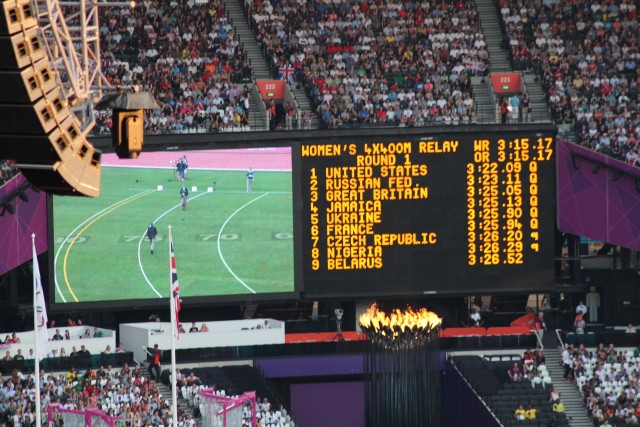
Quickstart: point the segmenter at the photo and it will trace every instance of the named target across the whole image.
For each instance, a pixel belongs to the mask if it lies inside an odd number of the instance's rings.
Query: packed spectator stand
[[[583,401],[596,425],[602,425],[606,420],[619,426],[632,425],[638,425],[640,414],[640,406],[637,399],[639,389],[638,382],[638,373],[640,369],[640,361],[637,350],[627,350],[619,351],[612,345],[607,346],[600,344],[596,349],[588,349],[581,345],[576,348],[569,346],[569,351],[571,355],[575,381],[581,391]]]
[[[491,66],[474,1],[435,2],[317,2],[244,0],[245,11],[256,40],[272,70],[272,76],[304,88],[324,128],[343,128],[384,126],[419,126],[472,124],[478,121],[471,86],[471,76],[487,74]],[[636,166],[640,165],[640,114],[638,110],[638,0],[593,3],[581,0],[567,4],[556,0],[496,0],[496,13],[501,17],[505,39],[503,47],[509,50],[514,70],[534,70],[539,76],[555,121],[572,127],[577,142]],[[147,112],[146,133],[197,133],[251,129],[248,110],[251,100],[252,68],[221,0],[203,1],[190,0],[185,8],[174,0],[147,0],[133,8],[103,8],[100,27],[103,71],[112,85],[125,89],[137,88],[150,91],[162,108]],[[109,135],[112,124],[109,111],[96,111],[95,135]]]
[[[45,421],[49,404],[59,404],[63,410],[80,411],[85,409],[98,410],[110,417],[119,417],[115,425],[136,426],[168,426],[171,419],[170,385],[171,370],[165,369],[154,378],[150,364],[147,369],[140,363],[145,357],[134,358],[134,352],[126,350],[122,343],[115,345],[115,331],[84,325],[82,320],[69,318],[63,328],[51,320],[45,356],[40,362],[41,413]],[[234,396],[250,391],[259,397],[257,412],[258,424],[253,424],[251,407],[244,407],[242,412],[245,425],[293,427],[297,424],[278,402],[282,400],[257,369],[248,365],[190,368],[187,363],[177,370],[178,402],[178,427],[194,427],[201,423],[200,418],[202,400],[198,396],[201,388],[212,388],[218,396]],[[0,342],[3,353],[0,362],[0,425],[35,425],[35,356],[33,334],[29,332],[9,332]],[[70,421],[54,405],[51,419],[47,420],[58,426]],[[191,333],[200,331],[193,322]],[[152,354],[147,353],[147,361],[153,360]],[[168,364],[166,353],[161,361]]]
[[[303,84],[325,127],[346,128],[377,125],[398,126],[451,125],[475,123],[477,119],[470,84],[470,75],[483,74],[488,67],[488,58],[474,3],[462,1],[447,3],[432,1],[417,3],[397,2],[323,2],[309,3],[293,1],[275,2],[255,0],[245,2],[246,11],[251,20],[255,35],[273,69],[293,68],[291,81]]]
[[[491,67],[476,8],[473,1],[408,3],[402,2],[316,2],[245,0],[245,12],[274,77],[304,88],[323,127],[333,128],[448,125],[472,124],[478,121],[471,86],[471,76],[486,74]],[[509,50],[514,69],[536,71],[545,92],[553,120],[571,127],[578,143],[633,165],[640,166],[640,114],[638,110],[638,1],[622,0],[605,3],[520,0],[513,2],[498,0],[496,6],[505,34],[504,47]],[[149,89],[163,108],[148,112],[146,133],[184,133],[250,130],[249,115],[251,67],[221,1],[191,1],[187,9],[170,0],[146,1],[134,9],[107,9],[101,19],[103,70],[114,86]],[[108,135],[111,125],[109,111],[97,112],[95,134]]]
[[[77,370],[73,367],[65,371],[41,371],[41,396],[43,421],[46,417],[48,404],[58,403],[65,409],[80,410],[88,408],[97,408],[107,415],[119,418],[118,425],[131,426],[147,426],[170,425],[171,415],[171,405],[163,393],[161,384],[150,380],[140,365],[131,366],[126,363],[119,367],[101,366],[97,369],[90,368]],[[35,378],[33,374],[25,374],[15,367],[8,376],[4,376],[0,382],[0,425],[35,425]],[[198,423],[200,400],[198,394],[204,386],[202,381],[191,372],[185,375],[178,372],[178,384],[182,401],[187,407],[179,406],[178,427],[195,427]],[[261,397],[257,406],[257,416],[261,426],[296,426],[288,412],[278,405],[270,403],[269,399]],[[250,425],[251,415],[251,408],[245,407],[243,411],[243,425]],[[49,425],[61,426],[62,416],[55,410]],[[216,393],[222,396],[229,394],[222,388],[216,386]],[[203,371],[216,372],[221,368],[209,368]],[[168,370],[162,375],[168,385]],[[227,381],[225,385],[232,389],[237,388]],[[248,366],[240,369],[244,371],[254,369]]]
[[[640,128],[638,63],[640,56],[638,49],[639,26],[638,21],[638,1],[620,0],[608,2],[591,2],[583,0],[571,2],[521,0],[514,2],[500,0],[499,7],[507,43],[515,69],[531,69],[539,74],[554,119],[557,123],[570,125],[575,133],[576,142],[635,166],[640,166],[640,149],[639,140]]]
[[[250,81],[251,70],[243,51],[243,45],[235,35],[232,24],[225,14],[225,8],[220,0],[201,2],[188,1],[186,6],[174,0],[146,0],[134,8],[102,8],[101,29],[102,70],[112,86],[130,89],[137,88],[150,92],[161,106],[161,110],[151,110],[145,122],[145,132],[149,134],[211,132],[235,130],[247,130],[249,126],[249,89],[243,84]],[[99,135],[110,135],[111,122],[110,111],[102,110],[95,113],[96,125],[93,132]]]
[[[126,425],[137,425],[138,420],[145,425],[167,424],[163,421],[167,417],[169,405],[159,392],[156,384],[145,379],[139,366],[132,369],[126,363],[122,368],[102,367],[95,371],[90,368],[80,373],[73,368],[65,373],[41,372],[41,399],[45,414],[48,403],[59,403],[69,409],[81,409],[91,407],[98,407],[108,415],[121,416],[126,420]],[[16,425],[31,425],[35,420],[34,396],[35,379],[34,375],[25,375],[15,368],[9,378],[4,378],[0,391],[2,402],[0,406],[0,421],[8,424],[12,421]],[[54,425],[60,425],[59,420],[53,419]]]

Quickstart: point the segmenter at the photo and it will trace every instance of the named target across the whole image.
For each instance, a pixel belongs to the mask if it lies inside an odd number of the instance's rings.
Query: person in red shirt
[[[152,355],[152,359],[148,368],[149,374],[150,379],[157,381],[160,381],[161,369],[160,362],[161,364],[161,352],[159,349],[158,344],[155,344]],[[154,375],[155,372],[155,377]]]

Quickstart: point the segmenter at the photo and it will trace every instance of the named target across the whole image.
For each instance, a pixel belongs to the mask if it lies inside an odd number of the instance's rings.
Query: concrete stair
[[[502,44],[503,36],[500,24],[500,19],[495,5],[492,0],[477,0],[476,5],[489,58],[489,72],[512,72],[507,50],[502,48]],[[492,91],[490,77],[472,77],[471,82],[475,105],[478,123],[495,123],[500,121],[496,111],[497,107]]]
[[[491,72],[511,72],[512,70],[508,50],[502,47],[503,36],[498,11],[493,0],[476,0],[476,7],[482,28],[487,50],[489,54]]]
[[[503,47],[504,34],[502,32],[501,21],[499,11],[492,0],[477,0],[476,5],[481,24],[486,46],[490,59],[490,72],[513,72],[507,47]],[[544,91],[538,78],[533,72],[523,71],[523,81],[530,100],[531,112],[528,116],[528,122],[549,122],[551,118]],[[497,105],[491,94],[492,90],[490,80],[486,78],[484,84],[480,78],[473,78],[472,84],[479,123],[493,123],[501,121],[497,113]]]
[[[523,71],[523,78],[530,101],[531,112],[529,120],[533,122],[540,121],[550,121],[551,118],[545,94],[538,77],[535,73],[528,71]]]
[[[475,102],[476,114],[478,119],[478,123],[496,123],[496,105],[493,99],[490,81],[489,77],[472,77],[471,82],[473,97]]]
[[[196,425],[201,425],[200,417],[196,417],[193,410],[194,408],[190,406],[188,402],[181,398],[181,392],[179,388],[177,391],[177,402],[178,414],[183,413],[186,415],[191,414],[196,421]],[[170,408],[172,408],[172,391],[171,387],[166,385],[161,382],[156,382],[160,394],[169,402]],[[150,381],[147,369],[142,369],[143,376],[145,377],[145,381]]]
[[[271,74],[268,65],[263,56],[260,47],[255,39],[245,16],[241,3],[235,0],[222,0],[226,11],[233,25],[235,34],[239,37],[239,40],[242,44],[248,60],[251,66],[254,79],[271,79]],[[268,130],[265,119],[251,96],[249,111],[249,122],[251,130],[260,131]]]
[[[264,57],[262,50],[259,44],[256,40],[251,28],[249,18],[245,14],[241,0],[222,0],[226,11],[234,27],[234,31],[239,38],[243,45],[244,50],[251,65],[253,76],[256,80],[278,78],[278,76],[273,75],[267,58]],[[311,105],[310,101],[302,85],[298,87],[291,87],[298,105],[301,110],[310,110],[312,113],[312,118],[311,129],[318,129],[318,121],[317,116]],[[252,130],[268,130],[260,112],[255,103],[250,103],[249,117]]]
[[[559,393],[561,400],[564,404],[565,408],[565,413],[569,422],[572,427],[593,427],[593,423],[588,414],[586,409],[583,405],[579,390],[575,383],[564,382],[563,378],[564,370],[561,364],[561,353],[559,348],[553,347],[547,347],[544,352],[546,360],[546,366],[552,381],[553,385]]]
[[[259,45],[255,39],[245,14],[241,3],[237,0],[222,0],[225,10],[233,25],[235,34],[239,37],[251,66],[254,79],[268,79],[272,78],[270,70]]]
[[[268,126],[266,120],[264,116],[258,107],[254,98],[251,91],[249,97],[249,110],[248,114],[250,127],[252,131],[264,131],[268,130]],[[254,86],[252,84],[246,86]]]
[[[319,125],[318,117],[315,110],[312,105],[306,92],[303,85],[299,83],[295,85],[290,85],[290,89],[291,88],[299,107],[301,111],[307,110],[311,111],[311,122],[310,129],[318,129]]]

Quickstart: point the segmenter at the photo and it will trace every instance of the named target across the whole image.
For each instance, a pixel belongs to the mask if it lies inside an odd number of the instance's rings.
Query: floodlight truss
[[[82,124],[82,131],[86,136],[95,124],[92,107],[101,99],[103,90],[115,90],[103,74],[101,68],[99,7],[132,7],[135,3],[84,0],[70,1],[48,0],[31,0],[35,10],[51,64],[59,84],[70,107]]]

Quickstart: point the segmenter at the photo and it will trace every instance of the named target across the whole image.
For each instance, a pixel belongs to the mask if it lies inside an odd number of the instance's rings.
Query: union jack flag
[[[284,80],[291,84],[295,83],[294,82],[294,76],[295,68],[289,64],[279,67],[279,72],[281,81],[282,80]]]
[[[175,258],[174,249],[171,230],[169,229],[170,260],[170,268],[171,282],[170,286],[171,294],[171,298],[173,298],[173,306],[175,321],[175,334],[176,338],[179,338],[179,324],[180,326],[179,318],[179,314],[181,306],[179,294],[179,284],[177,274],[176,262]]]

